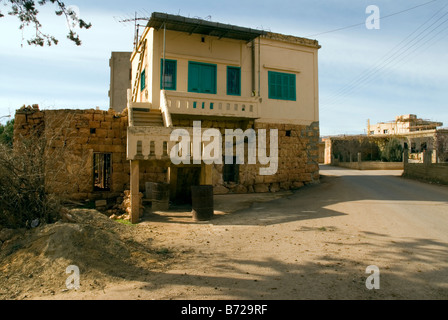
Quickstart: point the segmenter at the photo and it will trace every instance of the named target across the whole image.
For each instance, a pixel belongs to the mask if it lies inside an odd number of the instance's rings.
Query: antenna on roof
[[[137,22],[140,21],[148,21],[151,19],[148,17],[138,17],[137,12],[134,13],[134,18],[123,19],[118,21],[118,22],[123,23],[134,22],[134,44],[133,42],[134,48],[134,50],[139,42],[139,28],[142,27],[146,27],[146,24],[142,25]]]

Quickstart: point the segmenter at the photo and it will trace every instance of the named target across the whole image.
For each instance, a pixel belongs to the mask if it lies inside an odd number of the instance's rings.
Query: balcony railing
[[[176,142],[170,141],[170,136],[173,128],[159,127],[133,127],[129,126],[127,129],[127,160],[169,160],[169,153],[171,149]]]
[[[207,116],[218,116],[244,118],[258,118],[258,102],[256,98],[246,98],[227,96],[219,96],[207,94],[202,94],[186,92],[168,91],[161,90],[161,96],[165,96],[165,102],[169,113],[174,114],[202,115]]]

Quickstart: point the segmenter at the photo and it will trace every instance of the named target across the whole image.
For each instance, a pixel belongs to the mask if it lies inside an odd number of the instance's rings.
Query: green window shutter
[[[214,79],[215,79],[214,75],[214,71],[212,67],[208,66],[203,66],[201,67],[200,78],[200,84],[201,92],[206,93],[214,93]]]
[[[269,87],[268,97],[271,99],[288,100],[292,101],[296,101],[296,74],[282,73],[278,72],[268,71],[268,89]]]
[[[146,82],[145,69],[141,72],[140,79],[140,85],[141,83],[140,91],[143,91],[144,90],[146,86]]]
[[[191,92],[205,93],[216,94],[216,65],[194,62],[189,61],[188,80],[188,91]]]
[[[227,69],[227,94],[230,95],[235,95],[240,96],[241,94],[241,69],[238,67],[232,67],[228,66]]]
[[[296,101],[296,75],[294,74],[295,75],[290,75],[289,92],[289,100]]]
[[[161,89],[170,90],[176,90],[177,74],[177,61],[175,60],[169,60],[165,59],[165,64],[163,59],[161,59],[161,66],[160,87]],[[163,73],[163,69],[165,69],[165,73]]]
[[[200,92],[199,89],[199,66],[195,64],[190,63],[189,65],[188,78],[188,91],[191,92]]]

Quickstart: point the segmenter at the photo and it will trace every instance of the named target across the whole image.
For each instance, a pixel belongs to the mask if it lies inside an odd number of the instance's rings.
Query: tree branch
[[[27,41],[29,45],[44,46],[45,44],[49,46],[58,44],[58,40],[54,36],[41,32],[42,26],[37,17],[39,12],[36,8],[36,4],[35,0],[0,0],[0,3],[5,2],[5,6],[10,5],[10,11],[7,13],[12,16],[15,16],[19,19],[20,23],[19,29],[23,30],[26,27],[33,25],[35,32],[35,36]],[[67,38],[72,41],[78,46],[82,44],[78,34],[74,30],[77,26],[81,29],[89,29],[92,25],[79,18],[75,11],[70,8],[67,8],[64,2],[59,0],[40,0],[36,2],[41,6],[45,6],[49,2],[57,6],[55,13],[58,16],[64,15],[66,19],[69,31],[68,30]],[[0,18],[5,16],[0,12]]]

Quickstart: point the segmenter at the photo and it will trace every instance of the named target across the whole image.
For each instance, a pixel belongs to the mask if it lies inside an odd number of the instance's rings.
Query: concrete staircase
[[[164,125],[161,111],[157,109],[135,108],[134,107],[132,111],[133,115],[133,125],[136,126],[152,126],[163,127]]]

